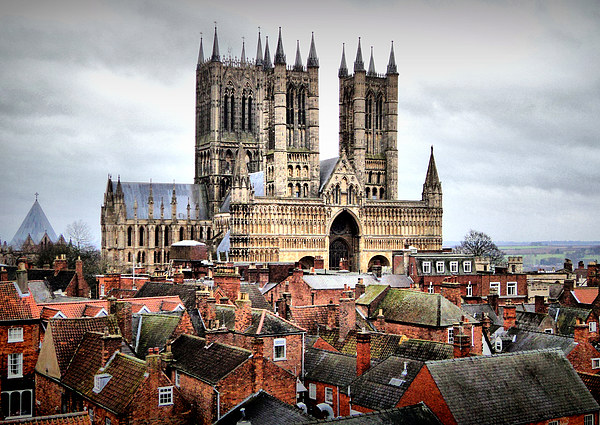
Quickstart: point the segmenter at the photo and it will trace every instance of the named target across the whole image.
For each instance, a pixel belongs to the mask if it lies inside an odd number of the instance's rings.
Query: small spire
[[[354,64],[354,70],[355,74],[356,72],[365,71],[364,68],[364,63],[362,57],[361,42],[361,38],[359,37],[357,52],[356,57]]]
[[[395,60],[393,41],[391,43],[391,47],[389,59],[387,67],[387,74],[398,74],[396,65]]]
[[[346,63],[345,52],[345,43],[343,43],[342,56],[338,74],[339,77],[347,77],[348,75],[348,71]]]
[[[374,60],[373,55],[373,46],[371,46],[371,51],[369,67],[367,75],[376,75]]]
[[[265,70],[270,69],[273,67],[270,55],[268,40],[268,36],[266,36],[265,49],[265,53],[263,62],[263,66]]]
[[[425,181],[425,185],[430,187],[435,186],[440,184],[434,157],[433,146],[431,146],[431,151],[430,158]]]
[[[307,60],[307,67],[319,67],[319,60],[316,51],[314,39],[314,32],[312,32],[311,35],[311,45],[309,50],[309,54]]]
[[[281,27],[279,27],[279,31],[278,40],[275,57],[274,62],[276,65],[281,64],[285,65],[286,63],[286,58],[284,52],[282,40],[281,29]]]
[[[199,49],[198,60],[197,65],[200,65],[205,62],[204,61],[203,44],[203,40],[202,33],[200,33],[201,35],[201,37]]]
[[[176,188],[175,184],[175,180],[173,180],[172,198],[171,203],[171,204],[175,204],[177,203]]]
[[[211,59],[212,62],[220,62],[219,47],[218,43],[217,28],[216,23],[215,21],[215,26],[214,37],[212,54]]]
[[[149,196],[148,201],[149,205],[151,202],[152,204],[154,203],[153,196],[153,192],[152,179],[150,179],[149,192]]]
[[[258,37],[257,50],[255,62],[256,65],[259,66],[263,64],[263,56],[261,40],[260,26],[259,28]]]
[[[294,66],[294,70],[297,71],[301,71],[303,70],[303,66],[301,58],[299,42],[299,40],[297,40],[297,46],[295,62]]]
[[[246,62],[245,45],[245,39],[246,38],[242,37],[242,48],[240,62],[243,64],[247,63]]]

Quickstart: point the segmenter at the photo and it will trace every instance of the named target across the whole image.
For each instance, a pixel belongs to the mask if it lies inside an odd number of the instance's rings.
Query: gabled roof
[[[267,310],[261,309],[256,309],[252,308],[252,321],[250,325],[243,333],[247,334],[264,336],[275,335],[297,334],[305,332],[305,330],[282,318]],[[220,322],[224,326],[229,330],[233,330],[235,326],[235,311],[236,307],[228,305],[216,305],[216,317]]]
[[[453,345],[445,343],[433,341],[417,339],[409,339],[400,344],[395,351],[395,355],[398,356],[423,361],[438,360],[451,359],[454,357],[453,350]]]
[[[161,350],[165,345],[167,340],[171,338],[181,320],[181,316],[177,314],[142,314],[136,315],[132,318],[132,338],[135,351],[138,357],[143,357],[148,353],[148,349],[157,347]]]
[[[592,312],[592,309],[586,309],[571,307],[567,307],[557,304],[551,304],[548,309],[548,315],[555,320],[557,328],[557,333],[564,335],[573,336],[574,334],[574,327],[578,319],[585,323]]]
[[[95,315],[85,313],[92,313],[91,307],[97,312],[103,309],[108,312],[109,310],[109,302],[106,300],[94,300],[88,299],[84,301],[59,302],[45,303],[41,303],[39,304],[42,309],[43,318],[53,317],[55,315],[48,316],[49,312],[55,312],[60,311],[65,317],[70,318],[91,317],[95,317]]]
[[[252,304],[253,308],[265,309],[273,312],[273,308],[270,303],[267,302],[265,298],[262,294],[257,284],[251,283],[241,283],[240,288],[240,292],[247,293]]]
[[[291,424],[298,423],[306,423],[311,417],[298,408],[283,402],[261,389],[259,392],[251,395],[219,419],[214,425],[237,425],[242,418],[242,414],[239,409],[244,409],[244,416],[245,420],[252,424],[269,425]]]
[[[38,319],[40,316],[40,311],[33,297],[30,293],[22,294],[15,282],[0,282],[0,305],[2,306],[0,309],[0,321],[27,320]]]
[[[338,321],[339,317],[338,313],[339,307],[333,304],[331,308],[327,305],[311,305],[309,306],[291,306],[290,310],[293,322],[299,326],[307,330],[308,334],[315,335],[318,333],[319,325],[326,324],[328,323],[328,309],[333,308],[335,312],[335,327],[339,326]]]
[[[384,359],[394,354],[397,354],[397,350],[402,346],[403,341],[407,338],[400,335],[387,333],[371,332],[371,358],[375,360],[378,359]],[[329,330],[322,327],[319,330],[319,336],[341,353],[356,356],[356,340],[357,330],[351,330],[343,340],[339,340],[339,331],[336,329]]]
[[[463,316],[472,323],[479,323],[473,317],[469,315],[463,310],[439,294],[431,294],[419,291],[402,289],[391,288],[387,293],[377,308],[383,310],[386,321],[399,322],[432,327],[449,327],[462,320]],[[371,315],[370,319],[375,319],[378,313],[376,309]]]
[[[301,278],[313,289],[343,289],[346,285],[353,290],[359,278],[363,278],[363,284],[367,286],[380,283],[370,274],[344,273],[338,274],[325,274],[305,275]]]
[[[364,293],[356,300],[356,304],[368,306],[372,302],[388,288],[388,285],[376,284],[371,284],[366,287]]]
[[[9,244],[11,246],[15,249],[19,250],[29,235],[36,245],[37,245],[46,233],[53,243],[58,239],[41,206],[36,197],[36,199],[22,223]]]
[[[520,353],[470,357],[448,360],[426,362],[427,367],[451,412],[455,420],[460,424],[470,425],[493,424],[495,425],[540,422],[550,419],[598,411],[600,407],[591,395],[561,350],[540,350]]]
[[[72,281],[76,274],[75,270],[61,270],[57,272],[52,269],[30,269],[28,272],[28,280],[46,280],[48,283],[52,291],[65,291],[71,281]]]
[[[307,348],[305,352],[305,371],[306,369],[305,379],[329,384],[338,386],[343,394],[347,394],[347,388],[356,377],[356,356],[328,351],[315,348]]]
[[[565,355],[569,354],[573,348],[577,345],[572,337],[561,335],[550,334],[513,327],[504,333],[503,344],[502,352],[512,353],[516,352],[554,348],[559,349],[565,353]]]
[[[22,418],[11,420],[1,421],[0,423],[7,424],[16,423],[34,425],[91,425],[91,421],[88,412],[77,412],[75,413],[68,413],[45,416],[40,416],[29,418]]]
[[[599,293],[599,287],[577,287],[572,291],[572,293],[576,299],[580,304],[584,304],[591,305],[598,295]]]
[[[336,424],[359,425],[386,425],[390,424],[401,425],[443,425],[435,415],[423,402],[417,404],[400,408],[395,408],[377,411],[359,415],[342,417],[329,420],[316,420],[304,423],[307,424],[326,424],[331,423]]]
[[[213,385],[217,383],[239,366],[250,358],[252,354],[250,351],[240,348],[218,343],[207,343],[205,339],[185,334],[182,334],[173,342],[171,350],[175,361],[173,365],[176,369],[191,376]]]
[[[410,385],[424,364],[423,362],[401,357],[391,356],[379,364],[372,367],[352,382],[350,391],[352,396],[352,404],[371,409],[376,410],[386,409],[395,407],[406,390]]]

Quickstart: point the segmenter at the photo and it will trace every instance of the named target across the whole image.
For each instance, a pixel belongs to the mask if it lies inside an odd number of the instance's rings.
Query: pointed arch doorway
[[[340,270],[340,261],[345,259],[348,263],[348,269],[351,271],[358,271],[359,267],[359,227],[356,220],[352,214],[345,210],[335,218],[330,227],[329,242],[329,270]]]

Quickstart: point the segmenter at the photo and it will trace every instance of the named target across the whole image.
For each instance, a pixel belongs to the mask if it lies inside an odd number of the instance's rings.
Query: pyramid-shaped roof
[[[57,237],[51,225],[37,199],[36,199],[34,203],[10,243],[11,246],[16,249],[20,249],[29,234],[34,242],[34,243],[38,244],[46,232],[52,242],[56,242]]]

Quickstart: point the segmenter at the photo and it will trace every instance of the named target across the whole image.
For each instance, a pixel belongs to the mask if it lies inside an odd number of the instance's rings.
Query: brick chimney
[[[241,333],[245,332],[248,327],[252,324],[252,319],[251,302],[248,297],[248,293],[240,293],[240,298],[236,300],[237,307],[235,311],[235,318],[234,331]]]
[[[293,275],[295,279],[302,279],[304,274],[304,271],[300,268],[298,264],[297,264],[295,268],[293,270],[292,275]]]
[[[324,258],[321,256],[315,256],[314,261],[314,268],[317,269],[324,269]]]
[[[269,284],[269,269],[265,267],[263,267],[258,270],[258,278],[259,288],[262,289],[268,282]]]
[[[28,273],[26,269],[18,269],[16,272],[16,276],[17,280],[16,282],[21,294],[25,294],[29,293],[28,282]]]
[[[498,314],[498,303],[499,295],[496,293],[489,293],[487,297],[487,301],[489,306],[490,306],[497,316]]]
[[[563,267],[566,271],[571,272],[573,271],[573,264],[571,260],[569,259],[565,259],[565,261],[563,265]]]
[[[454,324],[453,335],[453,352],[454,358],[460,358],[469,356],[471,347],[471,341],[470,332],[465,332],[462,321],[458,324]]]
[[[578,264],[578,269],[583,269],[585,268],[584,263],[583,261],[579,261]]]
[[[574,342],[577,343],[588,342],[589,340],[589,330],[588,325],[584,322],[581,321],[578,317],[575,325],[574,328]]]
[[[371,335],[364,330],[357,333],[356,340],[356,349],[357,353],[356,364],[356,369],[357,377],[361,375],[369,369],[371,364]]]
[[[176,284],[183,284],[184,282],[184,275],[181,271],[177,271],[173,276],[173,283]]]
[[[327,327],[328,329],[332,329],[336,327],[336,308],[337,306],[330,300],[329,304],[327,306]]]
[[[563,284],[563,289],[565,292],[572,291],[573,291],[574,287],[574,280],[570,279],[565,279],[564,283]]]
[[[66,270],[68,265],[67,263],[66,254],[61,254],[57,256],[56,257],[53,263],[53,270],[54,268],[55,275],[62,270]]]
[[[461,306],[461,298],[460,285],[457,280],[458,279],[454,276],[446,279],[441,283],[441,295],[460,308]]]
[[[114,297],[111,296],[108,300],[109,300],[109,305],[110,313],[116,316],[118,325],[122,335],[125,340],[130,343],[132,342],[132,305],[130,302],[118,300]]]
[[[339,316],[338,320],[339,326],[339,336],[340,340],[345,339],[349,332],[356,328],[356,312],[355,301],[353,297],[353,290],[343,291],[342,297],[339,301]]]
[[[358,281],[356,285],[355,286],[355,296],[354,294],[355,299],[357,299],[365,293],[365,286],[363,282],[363,278],[358,278]]]
[[[120,351],[121,345],[121,335],[110,335],[107,327],[106,327],[102,336],[101,337],[101,367],[105,367],[108,361],[115,351]]]
[[[542,295],[535,295],[535,312],[537,313],[541,313],[546,314],[547,312],[547,307],[545,303],[545,297]]]
[[[3,266],[0,270],[0,282],[4,282],[8,281],[8,272]]]
[[[206,316],[204,317],[205,325],[207,329],[211,329],[215,326],[216,314],[216,298],[211,293],[206,302],[207,305],[206,310]]]
[[[214,272],[214,284],[222,289],[229,299],[236,300],[239,298],[240,288],[240,276],[232,263],[228,263],[224,265],[217,266]]]
[[[379,309],[379,312],[377,316],[375,328],[380,332],[385,332],[385,327],[386,329],[385,322],[385,317],[383,313],[383,309]]]
[[[509,329],[516,326],[516,305],[512,304],[509,299],[503,308],[503,316],[504,322],[503,326],[505,330]]]
[[[482,332],[487,335],[489,336],[489,331],[491,327],[491,320],[488,314],[484,313],[483,312],[483,317],[481,322],[482,324]]]
[[[154,388],[158,387],[159,380],[159,376],[161,371],[161,358],[158,352],[158,348],[149,348],[148,353],[145,360],[146,362],[146,368],[148,375],[148,379],[150,388]]]
[[[167,340],[165,345],[165,349],[163,353],[161,353],[161,368],[163,371],[166,370],[167,365],[171,364],[173,362],[174,358],[172,351],[172,344],[170,340]]]
[[[262,338],[253,338],[252,343],[252,349],[253,381],[253,392],[257,392],[264,387],[264,365],[265,361],[264,356],[264,342]]]

